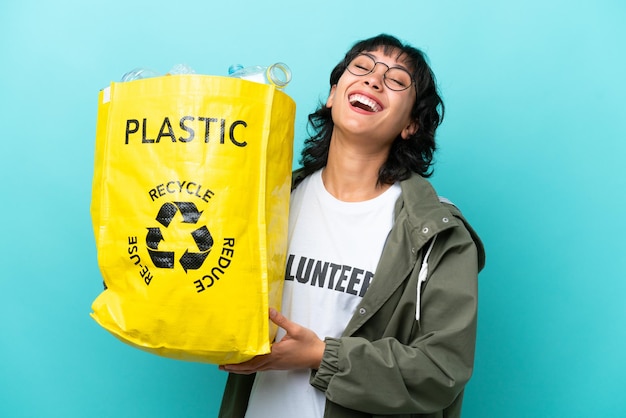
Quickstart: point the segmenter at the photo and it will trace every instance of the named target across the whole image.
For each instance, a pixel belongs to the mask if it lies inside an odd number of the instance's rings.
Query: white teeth
[[[349,97],[349,100],[352,105],[356,104],[354,103],[359,103],[368,108],[368,110],[372,111],[373,112],[377,112],[381,110],[381,107],[376,102],[369,98],[363,95],[359,94],[354,94]]]

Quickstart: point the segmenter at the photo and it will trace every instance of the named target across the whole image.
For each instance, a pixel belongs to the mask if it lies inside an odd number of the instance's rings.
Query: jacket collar
[[[429,181],[416,174],[410,178],[401,182],[402,196],[396,204],[395,211],[396,220],[402,208],[406,211],[408,222],[412,229],[411,237],[413,245],[420,248],[433,237],[439,233],[449,228],[462,225],[468,230],[477,247],[479,271],[485,266],[485,253],[484,246],[479,236],[460,211],[453,203],[437,194]]]
[[[419,249],[428,241],[441,232],[451,227],[458,226],[459,220],[451,215],[450,208],[441,201],[430,182],[417,174],[413,174],[410,178],[403,181],[400,184],[402,191],[401,197],[396,204],[394,217],[397,219],[403,209],[405,211],[412,245]]]

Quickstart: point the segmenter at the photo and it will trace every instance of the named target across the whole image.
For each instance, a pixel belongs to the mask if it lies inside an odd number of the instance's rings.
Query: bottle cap
[[[228,69],[228,75],[230,75],[244,68],[243,65],[239,64],[232,64]]]

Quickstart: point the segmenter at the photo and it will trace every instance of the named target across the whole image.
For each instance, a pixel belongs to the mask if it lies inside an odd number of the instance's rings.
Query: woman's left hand
[[[270,309],[269,316],[271,321],[286,331],[286,335],[278,342],[273,344],[269,354],[257,356],[243,363],[226,365],[220,365],[220,370],[241,374],[250,374],[258,371],[275,370],[308,369],[315,369],[319,368],[325,347],[324,341],[320,340],[313,331],[287,319],[284,315],[274,309]]]

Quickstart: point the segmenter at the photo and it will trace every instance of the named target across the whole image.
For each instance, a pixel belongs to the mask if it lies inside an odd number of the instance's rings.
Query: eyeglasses
[[[380,64],[387,67],[387,69],[383,75],[383,81],[386,87],[395,91],[402,91],[410,88],[414,81],[412,75],[406,70],[400,67],[390,67],[384,63],[375,61],[375,59],[369,55],[365,54],[359,54],[348,64],[347,69],[350,73],[356,76],[364,76],[374,72],[376,65]]]

